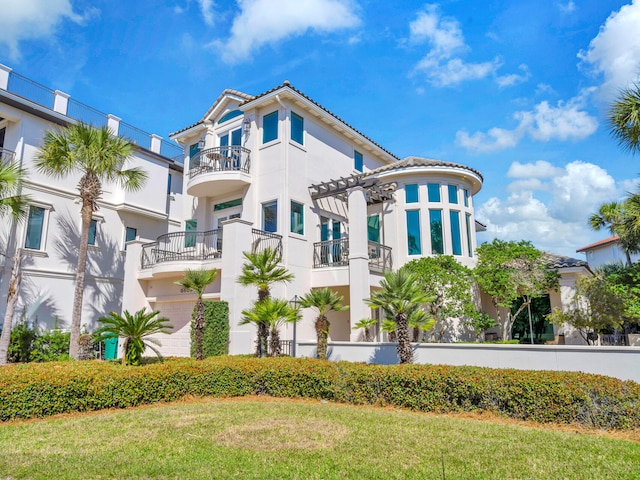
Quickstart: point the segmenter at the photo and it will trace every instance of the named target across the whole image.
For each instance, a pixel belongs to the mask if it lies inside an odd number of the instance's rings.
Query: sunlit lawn
[[[444,417],[405,411],[320,403],[251,398],[236,400],[202,400],[121,411],[111,411],[0,425],[0,477],[39,479],[174,478],[181,479],[230,478],[303,479],[471,478],[640,479],[640,443],[595,435],[462,418]]]

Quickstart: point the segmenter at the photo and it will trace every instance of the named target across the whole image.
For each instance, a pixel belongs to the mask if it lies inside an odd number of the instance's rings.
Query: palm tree
[[[272,356],[279,356],[281,352],[280,340],[278,328],[285,323],[296,323],[300,318],[300,314],[298,309],[291,307],[287,301],[283,299],[273,299],[268,297],[260,301],[255,302],[252,308],[247,310],[242,311],[242,319],[239,324],[252,323],[258,325],[263,323],[267,324],[271,331],[270,350]]]
[[[81,232],[78,249],[78,257],[71,325],[70,354],[72,358],[78,359],[78,343],[80,332],[89,232],[93,213],[98,210],[98,201],[102,195],[102,182],[115,182],[127,191],[136,191],[142,187],[147,177],[145,172],[138,168],[122,169],[133,153],[133,146],[128,140],[112,135],[107,127],[96,129],[88,125],[81,123],[61,129],[46,132],[43,144],[36,159],[36,166],[39,171],[54,177],[61,178],[78,172],[81,176],[78,186],[79,196],[82,200],[81,215]]]
[[[329,332],[330,324],[326,316],[329,311],[345,311],[348,307],[341,304],[343,297],[326,287],[324,288],[311,291],[301,298],[300,305],[304,308],[315,308],[319,312],[315,322],[315,328],[317,336],[317,357],[325,361],[327,357],[327,341]]]
[[[428,302],[430,297],[422,287],[416,275],[401,269],[396,272],[388,272],[384,274],[384,278],[380,283],[381,289],[372,292],[370,299],[365,300],[372,308],[382,308],[387,318],[395,320],[396,326],[396,335],[398,343],[397,349],[400,363],[411,363],[413,354],[408,332],[408,319],[416,320],[423,315],[426,321],[427,314],[422,310],[422,304]]]
[[[370,328],[378,323],[378,320],[373,318],[365,318],[358,321],[354,326],[357,329],[364,329],[364,342],[372,342],[373,340],[371,333]]]
[[[195,340],[195,355],[197,360],[203,360],[203,339],[205,324],[205,306],[202,298],[205,288],[214,281],[217,275],[217,270],[193,270],[189,269],[185,271],[185,275],[183,279],[175,282],[177,284],[188,290],[197,294],[196,311],[194,324]]]
[[[26,217],[28,197],[21,195],[21,187],[26,173],[15,163],[0,163],[0,218],[10,214],[14,220],[12,231],[15,230],[16,222]],[[7,298],[7,305],[3,322],[2,332],[0,336],[0,365],[6,365],[8,358],[8,350],[14,314],[18,297],[17,293],[19,289],[21,280],[21,257],[22,251],[16,244],[15,253],[12,260],[10,283]],[[9,245],[9,239],[7,239],[7,253]]]
[[[629,193],[624,201],[620,202],[610,202],[601,204],[597,213],[592,214],[589,219],[589,225],[596,232],[606,227],[612,235],[618,235],[620,244],[625,254],[627,265],[631,265],[631,254],[640,251],[640,194],[633,194]]]
[[[421,309],[419,309],[414,311],[408,319],[408,326],[412,327],[413,335],[412,340],[414,343],[420,341],[420,336],[422,332],[427,332],[433,328],[436,324],[436,320],[433,316],[428,314]]]
[[[278,283],[286,283],[292,280],[294,276],[288,269],[278,264],[282,258],[275,249],[267,248],[258,252],[244,252],[243,254],[246,260],[242,267],[242,271],[237,281],[244,286],[256,286],[258,289],[258,302],[262,301],[270,296],[270,289],[273,284]],[[262,357],[267,355],[267,346],[269,331],[267,322],[258,322],[258,331],[257,355]]]
[[[151,335],[159,333],[168,333],[173,327],[167,324],[170,320],[166,318],[154,318],[159,314],[158,310],[150,313],[142,309],[132,315],[125,310],[122,316],[112,311],[108,316],[102,317],[98,320],[104,325],[95,332],[97,341],[103,341],[110,338],[117,337],[124,338],[124,355],[122,361],[122,365],[140,365],[144,350],[148,347],[161,357],[160,353],[153,345],[160,346],[160,342],[152,338],[146,338]]]
[[[610,107],[608,118],[611,134],[618,140],[619,144],[623,149],[631,152],[632,154],[640,152],[640,84],[636,84],[631,88],[623,89],[619,94],[616,100]]]

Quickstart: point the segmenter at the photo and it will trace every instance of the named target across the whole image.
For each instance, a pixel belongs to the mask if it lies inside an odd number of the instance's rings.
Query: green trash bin
[[[105,347],[104,354],[104,360],[116,359],[118,354],[118,337],[111,337],[113,338],[108,338],[104,340]]]

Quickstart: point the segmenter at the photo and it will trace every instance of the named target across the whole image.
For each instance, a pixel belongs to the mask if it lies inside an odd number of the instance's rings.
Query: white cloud
[[[456,133],[456,143],[470,151],[484,153],[502,150],[516,146],[525,135],[536,141],[547,142],[551,140],[572,141],[580,140],[589,136],[595,132],[598,126],[597,120],[584,109],[585,97],[592,92],[587,90],[566,102],[559,101],[556,106],[552,106],[546,101],[542,101],[529,111],[521,111],[514,113],[513,118],[519,122],[513,130],[497,128],[491,128],[487,133],[477,132],[471,135],[465,130],[461,130]]]
[[[221,51],[223,60],[228,63],[237,63],[248,59],[260,48],[267,44],[274,44],[291,37],[303,35],[308,31],[313,31],[319,33],[327,33],[355,27],[360,24],[360,19],[356,14],[350,0],[279,0],[276,7],[272,0],[238,0],[240,12],[233,21],[230,37],[225,41],[215,40],[211,45]]]
[[[545,161],[538,161],[532,164],[522,164],[515,162],[509,167],[509,176],[517,179],[506,188],[510,193],[507,199],[492,197],[476,209],[476,215],[479,221],[487,225],[487,233],[481,234],[484,240],[499,238],[506,240],[531,240],[538,248],[555,253],[577,257],[575,250],[580,247],[602,238],[602,234],[591,231],[588,226],[587,220],[590,213],[596,211],[601,203],[617,199],[624,193],[624,186],[637,182],[637,180],[626,180],[617,184],[607,171],[594,164],[578,161],[572,162],[562,167],[556,167]],[[536,178],[524,178],[527,173],[540,175]]]
[[[8,49],[10,58],[17,59],[20,55],[19,43],[26,40],[48,39],[54,36],[59,25],[66,19],[70,20],[76,23],[81,23],[90,15],[94,14],[96,10],[89,10],[87,14],[81,15],[74,11],[70,0],[2,0],[2,12],[0,16],[0,45],[5,45]]]
[[[441,16],[437,5],[427,5],[423,11],[419,12],[416,19],[410,23],[410,43],[415,44],[429,43],[430,51],[414,66],[414,72],[420,72],[426,75],[428,81],[438,87],[456,85],[464,81],[484,78],[495,73],[502,64],[498,58],[488,62],[476,63],[468,63],[462,60],[459,56],[470,50],[465,41],[459,22],[454,18]]]
[[[499,87],[504,88],[502,87],[512,86],[517,84],[526,82],[531,76],[530,72],[526,64],[520,64],[519,69],[524,73],[520,74],[510,74],[496,77],[496,81]]]
[[[558,7],[562,13],[567,14],[572,13],[576,10],[576,6],[573,0],[569,0],[569,2],[565,4],[560,3],[559,2]]]
[[[623,6],[619,11],[612,13],[601,27],[597,36],[591,41],[587,50],[580,51],[578,55],[583,64],[591,68],[595,73],[603,76],[602,92],[606,99],[614,96],[620,88],[628,87],[631,83],[640,79],[640,0],[634,0],[631,4]]]
[[[214,21],[213,8],[215,5],[213,0],[197,0],[204,20],[207,25],[212,26],[214,25]]]

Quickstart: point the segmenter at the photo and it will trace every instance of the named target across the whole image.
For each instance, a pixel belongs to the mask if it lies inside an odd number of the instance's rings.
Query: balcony
[[[348,265],[349,250],[348,237],[335,240],[323,241],[314,243],[314,268],[339,267]],[[378,272],[388,271],[392,269],[392,248],[375,242],[369,241],[368,246],[369,266],[371,271]]]
[[[213,261],[220,258],[222,253],[222,229],[203,232],[177,232],[161,235],[156,241],[142,246],[141,265],[142,269],[154,268],[154,275],[164,273],[170,274],[194,267],[193,262]],[[158,268],[161,264],[170,264]]]
[[[187,194],[197,197],[224,195],[247,185],[251,184],[250,167],[250,150],[240,146],[224,146],[204,150],[193,156],[190,162],[189,171],[189,179],[187,185]]]
[[[15,157],[15,152],[12,151],[4,148],[0,148],[0,161],[4,164],[9,163],[14,161]]]

